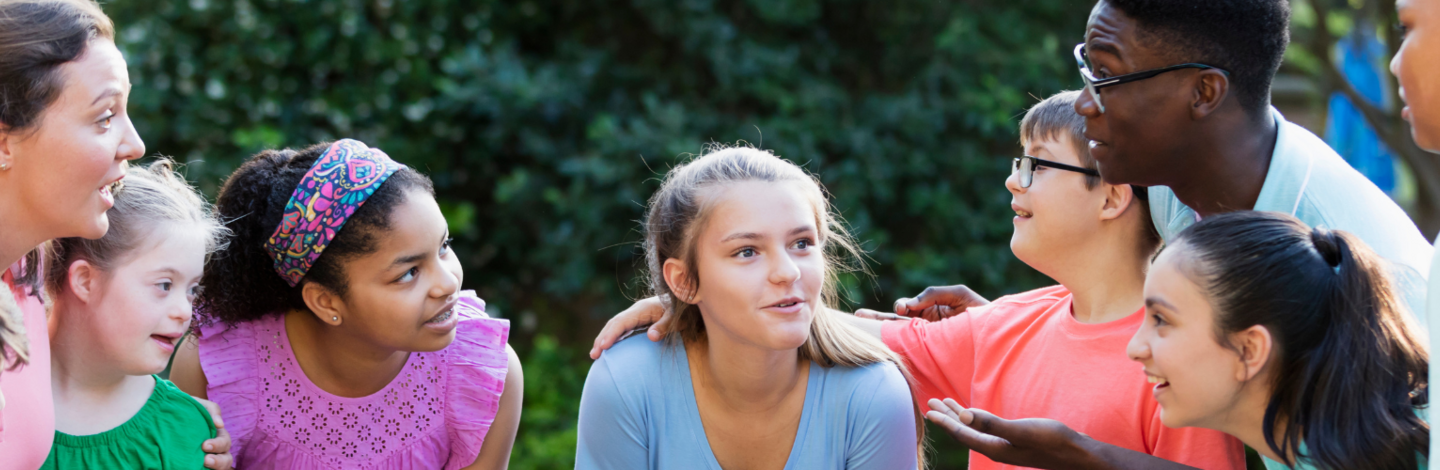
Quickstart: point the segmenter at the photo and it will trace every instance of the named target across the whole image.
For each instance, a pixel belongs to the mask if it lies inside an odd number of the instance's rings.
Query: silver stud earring
[[[332,316],[332,321],[338,321],[338,316]]]
[[[5,163],[0,163],[0,171],[5,171],[9,169],[9,164]]]

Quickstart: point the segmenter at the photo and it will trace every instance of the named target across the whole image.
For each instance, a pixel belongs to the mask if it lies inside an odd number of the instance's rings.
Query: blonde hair
[[[138,249],[144,246],[155,228],[167,223],[181,223],[205,236],[207,255],[223,247],[229,231],[212,215],[209,204],[183,177],[174,171],[174,161],[162,158],[147,166],[129,168],[119,190],[115,192],[115,205],[108,211],[109,229],[103,237],[93,240],[74,237],[55,240],[47,254],[49,258],[46,267],[45,286],[53,299],[66,287],[69,267],[76,261],[84,260],[107,272],[126,261]]]
[[[901,358],[878,341],[845,323],[828,306],[839,303],[838,276],[840,272],[864,271],[863,253],[831,206],[820,182],[798,166],[767,151],[748,146],[716,146],[701,156],[669,171],[661,187],[650,199],[644,229],[649,288],[676,317],[668,340],[672,345],[678,340],[692,341],[704,338],[705,326],[698,307],[677,295],[664,280],[663,265],[669,259],[679,260],[685,267],[686,283],[693,293],[700,284],[696,256],[696,241],[716,201],[706,196],[708,190],[728,184],[743,182],[789,183],[798,187],[812,204],[818,235],[817,243],[824,249],[825,272],[820,302],[816,307],[808,338],[799,349],[800,357],[824,367],[841,366],[854,367],[885,362],[893,364],[910,380],[909,373]],[[917,454],[924,469],[924,419],[916,408]]]

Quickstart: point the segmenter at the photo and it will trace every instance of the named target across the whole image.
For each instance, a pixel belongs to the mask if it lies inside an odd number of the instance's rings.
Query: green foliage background
[[[1017,117],[1040,97],[1079,85],[1068,50],[1080,39],[1091,2],[1051,0],[1003,1],[720,0],[502,1],[414,0],[116,0],[104,6],[116,22],[134,85],[130,109],[151,153],[187,159],[189,176],[211,196],[226,175],[257,150],[356,137],[433,176],[472,287],[514,325],[512,340],[527,368],[526,404],[512,469],[573,467],[576,408],[589,362],[585,354],[600,324],[639,295],[637,220],[664,170],[713,143],[744,141],[769,148],[820,175],[839,208],[872,253],[875,277],[849,278],[846,287],[856,305],[880,307],[932,284],[966,283],[992,297],[1049,282],[1014,258],[1008,248],[1011,212],[1003,182],[1017,148]],[[936,439],[941,468],[964,468],[964,452],[944,436]]]

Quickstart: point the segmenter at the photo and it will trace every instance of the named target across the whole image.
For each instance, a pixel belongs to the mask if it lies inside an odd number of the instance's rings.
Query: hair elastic
[[[292,287],[298,284],[347,221],[386,180],[403,166],[381,151],[356,140],[342,139],[334,143],[312,166],[300,181],[286,206],[279,225],[265,245],[274,260],[276,272]]]

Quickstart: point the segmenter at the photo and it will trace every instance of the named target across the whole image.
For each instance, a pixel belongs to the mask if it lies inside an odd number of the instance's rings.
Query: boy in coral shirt
[[[1150,220],[1143,188],[1102,183],[1084,144],[1084,120],[1072,110],[1078,92],[1059,93],[1033,107],[1021,122],[1024,153],[1039,160],[1017,162],[1017,170],[1005,181],[1016,213],[1011,249],[1020,260],[1062,284],[1000,298],[942,321],[913,320],[884,322],[856,319],[856,325],[873,334],[906,359],[915,383],[915,398],[924,410],[929,399],[953,398],[966,408],[978,408],[1012,419],[1036,417],[1058,420],[1101,441],[1203,469],[1245,469],[1243,449],[1238,441],[1219,432],[1195,428],[1169,429],[1161,424],[1158,405],[1143,372],[1125,354],[1126,345],[1143,321],[1143,288],[1146,270],[1161,241]],[[1018,468],[994,462],[972,450],[970,469]],[[932,306],[902,298],[896,309],[901,313]],[[856,315],[873,318],[882,314],[863,310]]]
[[[1243,446],[1238,441],[1217,431],[1196,428],[1168,429],[1160,423],[1159,409],[1143,371],[1125,353],[1126,345],[1143,321],[1143,287],[1146,270],[1161,241],[1150,220],[1144,188],[1102,183],[1084,144],[1084,119],[1072,110],[1078,92],[1063,92],[1030,108],[1020,126],[1025,153],[1006,182],[1016,214],[1011,249],[1020,260],[1062,284],[995,299],[938,322],[919,319],[879,322],[886,314],[862,309],[852,319],[855,326],[882,339],[885,345],[905,358],[914,381],[915,400],[924,411],[930,399],[953,398],[965,407],[982,409],[1010,419],[1049,417],[1101,441],[1202,469],[1245,469]],[[629,327],[659,320],[649,336],[655,340],[666,322],[657,303],[647,299],[611,320],[596,342],[596,355]],[[928,297],[952,297],[964,287],[933,288],[915,299],[900,299],[896,312],[934,319],[949,316],[945,305],[924,300]],[[972,450],[970,469],[1008,469],[1017,467],[997,463]]]

